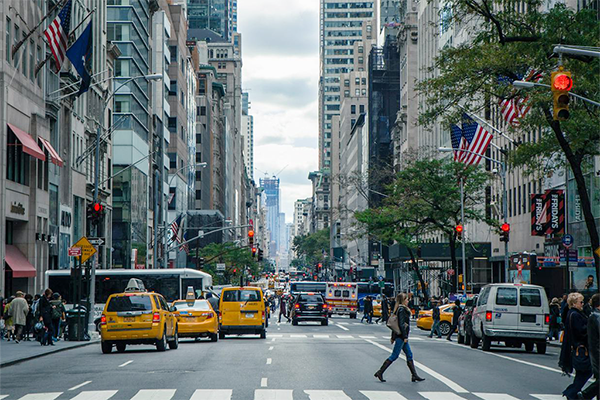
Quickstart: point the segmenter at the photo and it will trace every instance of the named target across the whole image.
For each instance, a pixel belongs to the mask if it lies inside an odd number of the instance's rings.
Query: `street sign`
[[[96,249],[95,248],[86,237],[83,237],[77,241],[74,245],[73,247],[80,247],[81,251],[80,262],[83,263],[87,261],[90,258],[96,253]]]
[[[600,247],[599,247],[595,250],[595,254],[599,256],[597,257],[600,257]]]
[[[567,234],[562,237],[562,243],[564,247],[568,249],[569,248],[573,245],[573,241],[574,241],[573,237],[571,234]]]
[[[449,276],[453,276],[455,272],[454,269],[448,269],[447,273]]]
[[[70,247],[68,250],[68,256],[71,257],[81,256],[82,252],[80,247]]]
[[[216,266],[216,270],[219,271],[225,271],[226,269],[226,264],[224,263],[217,263]]]
[[[88,238],[88,240],[92,245],[96,246],[100,246],[104,244],[105,242],[104,238]]]

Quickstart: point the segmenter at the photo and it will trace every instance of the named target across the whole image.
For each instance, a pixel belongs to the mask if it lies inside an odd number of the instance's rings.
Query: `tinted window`
[[[339,290],[335,290],[334,292],[334,296],[337,297],[341,297],[341,291]]]
[[[496,300],[496,305],[500,305],[517,306],[517,288],[504,288],[500,287],[497,291]]]
[[[291,284],[291,292],[325,292],[326,286],[325,282],[296,282]]]
[[[343,297],[348,297],[350,296],[350,292],[348,290],[344,290],[343,293]]]
[[[490,289],[491,288],[487,287],[482,290],[482,291],[479,298],[478,305],[486,305],[487,303],[490,291]]]
[[[223,302],[254,301],[260,301],[260,296],[259,291],[255,290],[229,290],[224,292],[223,297]]]
[[[208,303],[206,300],[197,300],[188,302],[187,301],[175,302],[174,305],[177,309],[178,311],[185,310],[199,310],[206,311],[210,310]]]
[[[112,298],[108,305],[107,311],[110,312],[135,311],[148,311],[152,310],[152,306],[150,296],[130,295],[132,296],[121,296]]]
[[[520,306],[541,307],[542,303],[540,292],[538,289],[520,288]]]
[[[322,303],[323,301],[322,297],[318,295],[300,295],[298,301],[299,302]]]

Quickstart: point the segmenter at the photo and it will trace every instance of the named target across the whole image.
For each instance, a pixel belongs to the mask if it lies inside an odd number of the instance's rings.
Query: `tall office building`
[[[345,90],[340,81],[340,75],[355,70],[362,71],[366,70],[365,65],[354,65],[354,42],[359,41],[366,41],[375,38],[376,33],[373,29],[363,30],[362,28],[366,21],[370,21],[376,18],[376,10],[374,1],[356,2],[341,2],[337,0],[321,0],[320,15],[320,65],[319,110],[319,169],[331,168],[331,149],[332,145],[331,134],[332,127],[331,120],[333,116],[339,114],[342,96]],[[357,61],[366,62],[368,55],[363,48],[359,47],[356,51],[365,53],[356,57]]]
[[[264,188],[263,195],[265,198],[265,205],[267,212],[267,228],[270,232],[269,245],[269,254],[274,255],[276,254],[279,248],[280,230],[280,221],[279,217],[280,211],[280,182],[279,178],[274,177],[270,178],[260,178],[260,187]]]
[[[242,95],[242,133],[244,136],[244,161],[247,175],[250,180],[253,180],[254,166],[254,160],[253,153],[254,149],[253,144],[253,139],[254,119],[252,115],[249,115],[249,111],[250,105],[248,93],[244,92]]]
[[[222,38],[227,39],[231,38],[234,31],[233,26],[233,18],[232,14],[234,9],[236,14],[235,23],[236,26],[235,31],[237,31],[237,0],[234,7],[231,0],[188,0],[188,20],[190,29],[207,29],[219,34]]]

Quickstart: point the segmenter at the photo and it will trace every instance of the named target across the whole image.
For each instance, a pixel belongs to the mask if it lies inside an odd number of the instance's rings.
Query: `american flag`
[[[466,141],[463,135],[463,133],[460,127],[456,125],[451,125],[451,138],[452,146],[453,150],[454,160],[458,162],[463,160],[461,160],[464,155],[463,151],[466,147]]]
[[[171,241],[176,240],[177,240],[177,242],[181,243],[181,240],[179,236],[179,228],[184,214],[180,214],[171,224],[171,228],[172,234]]]
[[[183,243],[179,248],[180,251],[185,251],[187,255],[188,253],[189,255],[189,247],[187,243]],[[184,232],[183,237],[183,242],[187,241],[187,232]]]
[[[72,4],[72,0],[68,0],[63,8],[45,31],[44,33],[55,60],[57,68],[57,72],[61,70],[64,61],[66,57],[67,46],[70,29],[71,12]]]
[[[466,148],[467,152],[464,152],[464,156],[459,160],[468,165],[478,165],[481,159],[481,157],[486,151],[493,137],[486,129],[472,119],[467,114],[463,114],[462,134],[467,144]]]
[[[501,99],[499,103],[500,109],[503,117],[507,122],[513,126],[518,127],[522,118],[524,118],[531,108],[531,105],[529,101],[529,97],[519,98],[521,97],[515,97],[513,91],[513,95],[506,99]],[[541,72],[534,69],[530,69],[525,76],[521,77],[522,80],[537,83],[542,77]],[[499,79],[500,82],[510,84],[509,80],[505,77]]]

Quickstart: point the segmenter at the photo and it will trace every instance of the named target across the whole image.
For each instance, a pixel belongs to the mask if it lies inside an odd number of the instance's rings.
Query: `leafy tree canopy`
[[[239,279],[245,268],[249,268],[250,275],[257,276],[260,272],[260,266],[252,256],[249,248],[245,247],[238,247],[234,244],[230,242],[224,243],[212,243],[200,249],[200,257],[203,257],[205,261],[204,267],[204,271],[212,275],[214,284],[218,284],[239,283]],[[226,269],[222,275],[217,274],[216,267],[217,262],[226,264]]]
[[[293,248],[298,259],[303,259],[305,264],[311,266],[319,262],[324,262],[329,253],[330,245],[330,229],[327,228],[311,234],[296,236],[293,242]]]

